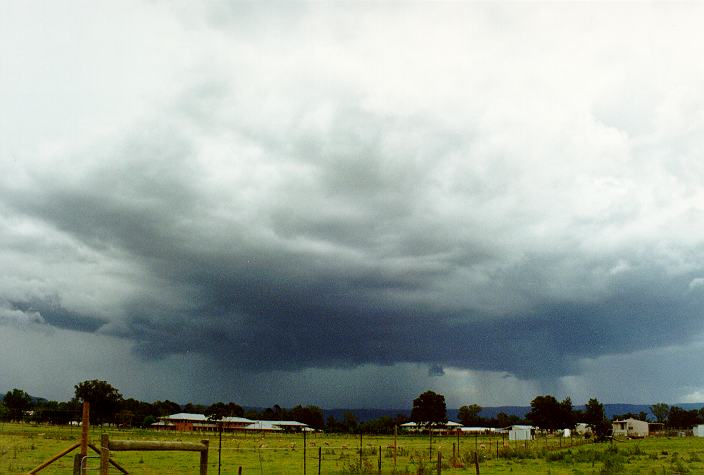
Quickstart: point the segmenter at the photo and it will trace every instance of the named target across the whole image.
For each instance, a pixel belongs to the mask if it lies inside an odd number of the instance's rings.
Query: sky
[[[357,2],[21,1],[0,1],[0,392],[17,387],[47,399],[68,400],[75,384],[88,379],[108,380],[128,398],[204,403],[231,401],[250,406],[313,404],[323,407],[410,408],[414,397],[428,389],[444,394],[448,405],[528,405],[536,395],[551,394],[581,404],[594,396],[604,403],[704,402],[704,97],[704,6],[695,3],[489,2]]]

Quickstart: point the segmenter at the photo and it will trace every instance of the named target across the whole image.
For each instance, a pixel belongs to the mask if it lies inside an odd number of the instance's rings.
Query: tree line
[[[162,417],[181,412],[202,414],[215,421],[224,417],[246,417],[252,419],[277,420],[294,420],[305,423],[316,429],[324,429],[323,410],[316,406],[306,406],[298,405],[288,410],[277,405],[259,412],[253,410],[245,411],[243,407],[233,402],[218,402],[208,405],[188,403],[184,405],[168,400],[149,402],[140,401],[133,398],[124,398],[119,390],[106,381],[98,380],[88,380],[74,385],[74,397],[64,402],[33,399],[26,391],[16,388],[6,392],[0,405],[0,419],[8,421],[65,424],[80,420],[82,413],[82,403],[87,400],[90,404],[90,423],[96,425],[108,424],[125,427],[148,427]]]
[[[394,417],[384,416],[363,422],[351,411],[344,414],[340,420],[330,415],[326,420],[322,408],[312,405],[298,405],[287,409],[277,405],[261,410],[247,410],[233,402],[218,402],[208,405],[190,403],[183,405],[169,400],[146,402],[130,398],[125,399],[117,388],[103,380],[88,380],[74,385],[74,398],[64,402],[33,399],[25,390],[15,388],[6,393],[0,405],[0,420],[66,424],[80,419],[82,402],[87,401],[91,403],[90,424],[110,424],[126,427],[148,427],[161,417],[181,412],[202,414],[214,421],[226,417],[241,417],[264,420],[293,420],[302,422],[316,429],[339,433],[365,433],[388,434],[401,424],[412,420],[421,426],[448,422],[444,395],[428,390],[414,399],[410,417],[400,414]],[[530,424],[549,431],[574,428],[578,422],[588,424],[597,437],[604,437],[611,427],[603,406],[596,398],[589,399],[583,411],[575,409],[569,397],[561,401],[550,395],[541,395],[531,400],[530,411],[523,417],[501,413],[491,418],[481,417],[482,407],[477,404],[464,405],[459,408],[458,418],[461,425],[479,427],[506,427],[517,424]],[[690,410],[659,403],[650,406],[654,421],[644,412],[636,414],[628,413],[615,416],[613,420],[631,417],[640,420],[663,423],[666,428],[681,429],[704,423],[704,408]]]
[[[495,418],[483,418],[480,414],[483,408],[477,404],[461,406],[458,411],[458,420],[465,427],[490,427],[503,428],[518,424],[528,424],[547,431],[553,431],[565,429],[574,429],[578,423],[585,423],[597,439],[603,439],[608,435],[612,425],[605,412],[604,405],[595,398],[590,399],[583,410],[575,409],[569,396],[560,402],[553,395],[541,395],[531,400],[530,409],[524,418],[500,412]],[[688,429],[698,424],[704,424],[704,408],[688,410],[662,403],[658,403],[649,407],[655,418],[654,422],[645,411],[637,414],[629,413],[615,415],[611,420],[620,420],[632,418],[644,421],[662,423],[666,429]],[[444,396],[431,391],[427,391],[414,400],[411,419],[419,425],[445,424],[447,417]]]

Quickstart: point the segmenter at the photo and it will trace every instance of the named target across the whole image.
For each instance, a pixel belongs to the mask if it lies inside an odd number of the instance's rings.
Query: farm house
[[[311,430],[309,426],[303,423],[295,421],[281,421],[255,420],[239,417],[225,417],[219,421],[215,421],[209,420],[204,414],[183,413],[179,413],[168,416],[161,417],[159,422],[152,424],[152,428],[164,430],[189,431],[217,431],[220,423],[224,432],[243,431],[306,431]]]
[[[639,438],[646,437],[652,433],[663,429],[663,424],[655,423],[651,423],[631,418],[623,420],[617,420],[612,423],[613,435],[616,436]]]
[[[704,424],[700,424],[693,427],[693,435],[697,437],[704,437]]]

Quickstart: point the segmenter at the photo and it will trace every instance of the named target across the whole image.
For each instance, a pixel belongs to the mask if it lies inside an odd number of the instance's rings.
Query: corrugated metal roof
[[[207,417],[202,414],[182,413],[175,414],[163,417],[160,419],[173,420],[178,420],[195,421],[202,422],[207,421]]]

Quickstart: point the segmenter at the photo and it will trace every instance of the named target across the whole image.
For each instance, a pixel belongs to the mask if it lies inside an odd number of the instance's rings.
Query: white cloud
[[[23,311],[9,308],[0,300],[0,325],[8,325],[25,326],[33,324],[41,324],[45,323],[39,312],[33,311]]]
[[[7,4],[0,23],[0,109],[0,267],[14,271],[0,277],[1,320],[15,322],[13,335],[31,347],[34,333],[17,330],[33,323],[87,325],[81,318],[98,320],[104,341],[125,360],[136,361],[127,349],[135,339],[146,348],[177,332],[213,329],[224,345],[240,341],[245,321],[264,333],[281,323],[283,312],[299,305],[301,319],[327,312],[330,336],[363,320],[400,314],[425,337],[450,320],[457,325],[514,319],[555,345],[564,321],[579,324],[589,348],[560,348],[576,373],[557,381],[511,377],[515,368],[483,373],[473,370],[474,359],[442,365],[446,373],[434,379],[460,404],[463,390],[482,403],[530,400],[535,391],[551,389],[584,395],[597,390],[606,401],[686,396],[676,359],[633,358],[638,344],[659,346],[666,356],[691,347],[680,339],[693,332],[698,297],[679,293],[687,281],[691,291],[702,286],[704,228],[701,148],[704,126],[701,57],[700,6],[653,4],[506,5],[433,3],[410,5],[293,4],[283,8],[218,2],[205,4],[125,2],[105,7],[78,1],[69,5]],[[278,377],[362,382],[363,377],[390,377],[392,371],[350,353],[340,369],[302,369]],[[428,348],[390,362],[416,390],[428,381],[410,374],[436,357]],[[650,335],[653,316],[637,307],[645,300],[673,302],[667,316],[673,335]],[[620,389],[619,379],[647,378],[643,359],[674,385],[646,385],[636,397]],[[633,346],[618,347],[601,332],[634,327]],[[27,311],[37,301],[50,302],[64,314]],[[631,314],[615,315],[607,311],[614,301],[631,303]],[[328,389],[325,398],[344,401],[339,389]],[[42,339],[59,356],[72,352]],[[131,334],[132,339],[112,340],[106,334]],[[356,395],[357,400],[374,405],[373,395]],[[141,362],[144,372],[162,366]]]
[[[689,290],[695,290],[704,287],[704,278],[698,277],[691,280],[688,285]]]

